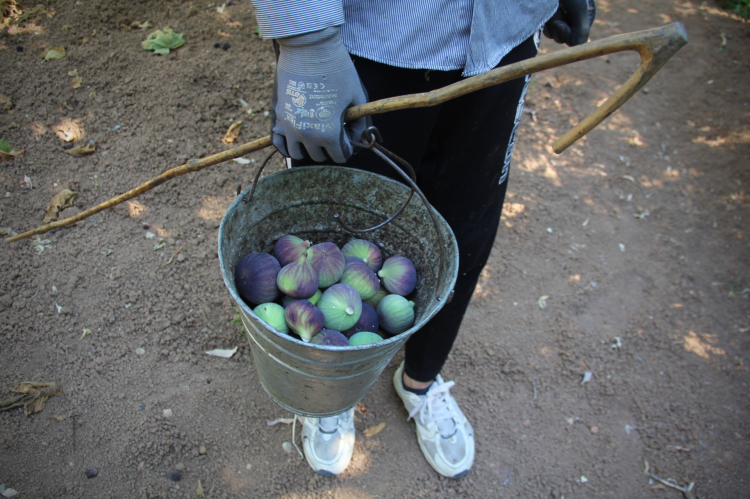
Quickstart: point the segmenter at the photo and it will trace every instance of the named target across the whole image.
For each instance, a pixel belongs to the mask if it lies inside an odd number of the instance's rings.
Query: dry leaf
[[[72,205],[72,202],[78,194],[70,189],[64,189],[53,196],[47,208],[43,221],[44,223],[48,223],[58,219],[59,212]]]
[[[218,35],[223,38],[232,38],[232,35],[226,32],[219,29],[217,32]]]
[[[52,46],[45,49],[40,56],[46,61],[51,60],[60,59],[66,56],[66,52],[64,46],[56,47]]]
[[[139,21],[134,21],[130,24],[129,28],[136,28],[144,30],[149,28],[153,26],[147,21],[142,23]]]
[[[226,24],[227,26],[238,29],[242,29],[243,28],[243,24],[241,22],[237,21],[227,21]]]
[[[17,158],[22,158],[24,154],[25,150],[24,149],[18,150],[13,149],[9,152],[0,151],[0,160],[6,162],[12,159]]]
[[[77,70],[78,69],[74,69],[74,70],[68,72],[68,76],[72,77],[76,77],[79,76]]]
[[[364,430],[363,433],[364,436],[369,438],[374,436],[381,432],[385,427],[386,425],[385,421],[380,423],[374,426],[372,426]]]
[[[232,349],[215,349],[204,352],[209,355],[216,356],[226,358],[231,358],[237,351],[239,347],[236,347]]]
[[[64,421],[64,417],[63,416],[55,415],[57,416],[53,416],[52,419],[58,422],[60,422]]]
[[[12,108],[12,103],[11,99],[7,96],[3,94],[0,94],[0,109],[9,110]]]
[[[223,143],[228,145],[234,143],[239,135],[243,121],[239,120],[232,123],[228,129],[222,141]]]
[[[86,156],[95,152],[96,148],[94,144],[88,144],[81,146],[77,146],[64,151],[70,155],[76,157],[81,157]]]
[[[200,480],[198,480],[198,486],[196,492],[196,497],[199,498],[206,498],[205,493]]]
[[[81,87],[82,83],[82,79],[79,75],[72,80],[72,87],[73,89],[77,89]]]
[[[51,397],[57,395],[62,395],[62,390],[53,382],[49,383],[31,382],[22,382],[11,391],[22,395],[16,395],[0,400],[0,410],[9,410],[23,405],[26,416],[42,411],[44,408],[47,400]]]

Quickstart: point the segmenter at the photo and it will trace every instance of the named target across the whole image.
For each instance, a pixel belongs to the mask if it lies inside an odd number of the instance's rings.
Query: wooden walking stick
[[[433,106],[481,89],[548,69],[617,52],[634,51],[641,55],[640,67],[612,96],[576,126],[553,144],[553,150],[559,154],[603,121],[646,84],[654,75],[687,41],[687,33],[681,23],[674,23],[663,27],[619,35],[577,46],[568,48],[492,70],[431,92],[388,98],[349,108],[345,116],[345,122],[370,115],[405,109]],[[6,242],[13,242],[78,222],[99,212],[133,198],[175,177],[237,158],[272,145],[270,135],[198,160],[190,160],[185,164],[171,169],[133,189],[69,218],[49,223],[18,235],[6,238]]]

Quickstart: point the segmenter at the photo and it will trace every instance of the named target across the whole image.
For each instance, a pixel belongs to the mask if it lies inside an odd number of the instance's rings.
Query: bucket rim
[[[227,269],[224,260],[221,256],[223,252],[223,238],[218,236],[218,256],[223,279],[228,290],[234,300],[243,311],[254,318],[268,331],[280,338],[298,345],[324,351],[339,352],[362,351],[389,346],[399,342],[403,342],[420,328],[413,326],[400,334],[385,338],[381,341],[364,345],[332,346],[312,344],[295,338],[288,334],[280,332],[268,324],[253,312],[252,308],[240,297],[233,282],[229,282],[230,277],[234,277],[234,269]],[[310,165],[284,169],[260,178],[258,184],[280,176],[291,175],[308,170],[321,170],[328,169],[353,171],[359,174],[377,177],[381,181],[397,186],[408,191],[408,187],[402,183],[388,177],[364,170],[338,165]],[[238,194],[223,215],[218,234],[223,234],[227,220],[227,215],[237,209],[249,192],[254,188],[252,184],[239,194]],[[455,254],[458,259],[458,249],[452,230],[440,213],[435,210],[435,214],[442,223],[443,228],[447,229],[451,236],[447,242],[455,247]],[[457,274],[449,276],[447,289],[446,295],[436,298],[444,301],[443,305],[447,302],[455,285]],[[433,310],[425,316],[419,327],[433,318],[443,307]]]

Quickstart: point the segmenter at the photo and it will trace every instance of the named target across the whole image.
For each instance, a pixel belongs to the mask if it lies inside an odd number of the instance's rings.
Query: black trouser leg
[[[453,345],[480,274],[489,256],[496,235],[507,185],[508,166],[526,83],[523,78],[472,93],[434,107],[400,111],[371,116],[373,123],[382,133],[384,146],[408,161],[416,170],[418,184],[430,202],[450,225],[457,239],[459,251],[459,269],[454,298],[430,321],[409,339],[406,345],[406,374],[418,381],[430,381],[440,372]],[[371,101],[400,95],[430,91],[461,80],[460,71],[441,72],[398,68],[355,57],[354,62]],[[351,158],[347,165],[397,178],[395,173],[381,160],[365,150]],[[500,65],[534,57],[537,51],[534,41],[531,37],[507,55]],[[293,162],[298,165],[310,162]]]

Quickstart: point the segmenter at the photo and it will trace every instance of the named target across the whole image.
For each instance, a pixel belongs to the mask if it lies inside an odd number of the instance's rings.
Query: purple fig
[[[352,346],[365,345],[378,342],[384,340],[381,336],[375,333],[366,331],[362,331],[355,334],[349,338],[349,345]]]
[[[304,253],[297,261],[289,264],[284,267],[279,271],[276,282],[279,289],[284,293],[291,296],[304,299],[312,297],[318,289],[318,277],[311,265],[307,262],[307,258]]]
[[[323,328],[325,319],[323,314],[320,310],[307,300],[295,300],[289,303],[284,312],[286,323],[292,331],[299,335],[303,341],[309,342],[311,338]]]
[[[413,264],[408,258],[401,256],[394,256],[387,259],[384,263],[382,268],[378,273],[384,287],[391,293],[403,296],[410,294],[416,288],[417,277],[416,270]]]
[[[354,326],[359,319],[362,312],[362,304],[360,296],[355,289],[346,284],[335,284],[323,292],[317,306],[323,313],[325,317],[325,328],[340,331],[347,330]]]
[[[311,242],[302,239],[293,235],[284,235],[275,244],[274,252],[277,259],[282,267],[298,260],[307,250],[311,246]]]
[[[352,286],[360,295],[363,300],[369,299],[375,295],[380,288],[380,281],[375,273],[363,262],[361,263],[352,263],[349,267],[345,269],[341,277],[340,282]]]
[[[341,333],[337,331],[328,329],[323,329],[311,338],[310,343],[319,345],[332,346],[338,346],[343,347],[350,346],[349,340]]]
[[[256,305],[262,303],[271,302],[276,299],[279,293],[276,284],[276,280],[281,268],[278,261],[268,253],[252,253],[243,257],[235,267],[235,284],[240,295],[245,301]]]
[[[366,300],[366,303],[370,305],[373,309],[377,310],[378,305],[383,298],[389,294],[385,287],[381,286],[377,293],[372,297]]]
[[[322,292],[319,288],[312,297],[305,299],[314,305],[316,305],[322,294]],[[290,302],[299,299],[292,296],[285,295],[282,300],[282,305],[285,309]]]
[[[380,250],[376,245],[369,241],[361,239],[353,239],[346,244],[342,249],[343,256],[348,256],[361,258],[373,272],[377,272],[382,266],[382,256]]]
[[[377,310],[379,320],[382,328],[393,335],[402,333],[408,329],[414,324],[415,318],[414,309],[414,302],[407,300],[402,296],[395,294],[390,294],[382,299]]]
[[[257,306],[253,311],[259,318],[278,331],[285,334],[289,332],[289,329],[285,320],[285,311],[283,307],[275,303],[265,303]]]
[[[320,288],[326,288],[338,282],[342,275],[345,265],[344,256],[337,246],[333,243],[329,242],[324,242],[310,247],[307,252],[307,257],[308,261],[318,275]]]
[[[352,328],[351,328],[341,332],[348,338],[361,331],[377,331],[379,327],[379,322],[376,310],[368,304],[363,302],[362,305],[362,312],[359,319]]]

